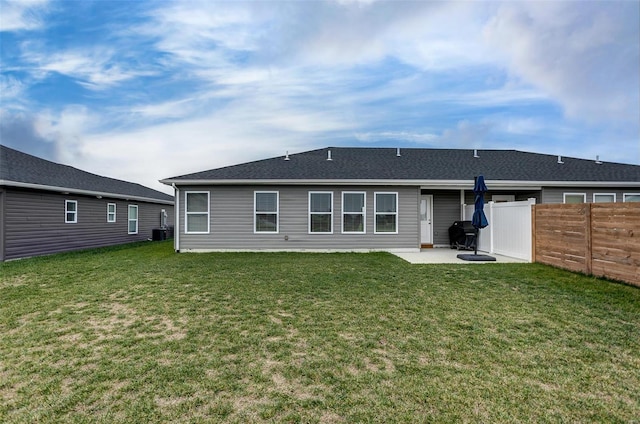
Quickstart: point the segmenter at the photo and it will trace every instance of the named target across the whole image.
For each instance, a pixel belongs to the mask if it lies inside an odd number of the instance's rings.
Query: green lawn
[[[174,254],[170,242],[158,242],[11,262],[0,264],[0,422],[194,422],[484,422],[638,422],[640,415],[640,289],[533,264],[411,265],[389,254],[308,254],[274,253]]]

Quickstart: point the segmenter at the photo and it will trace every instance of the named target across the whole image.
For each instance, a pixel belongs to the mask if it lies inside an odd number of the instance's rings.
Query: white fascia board
[[[349,185],[372,186],[418,186],[424,189],[468,189],[474,185],[474,179],[464,180],[397,180],[347,179],[343,180],[323,179],[250,179],[218,180],[178,180],[166,179],[159,182],[169,185],[192,186],[247,185],[319,185],[342,186]],[[533,181],[511,180],[485,180],[486,185],[490,188],[539,190],[543,187],[640,187],[640,182],[590,181]]]
[[[521,187],[525,188],[544,187],[640,187],[640,181],[633,182],[627,181],[521,181],[513,180],[509,181],[505,180],[485,180],[486,185],[491,189],[491,187]]]
[[[0,180],[0,186],[23,188],[51,191],[61,193],[65,193],[91,196],[95,197],[99,196],[107,198],[142,201],[152,203],[159,203],[169,205],[174,205],[173,201],[137,196],[130,196],[123,194],[110,193],[61,187],[19,182]]]

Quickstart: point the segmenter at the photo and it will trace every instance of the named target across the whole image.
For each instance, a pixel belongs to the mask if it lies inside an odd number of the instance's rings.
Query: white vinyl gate
[[[484,212],[490,225],[480,230],[478,250],[516,258],[532,262],[532,237],[531,216],[532,206],[536,200],[532,198],[525,201],[493,203],[485,204]],[[471,220],[474,210],[474,205],[464,205],[464,220]]]

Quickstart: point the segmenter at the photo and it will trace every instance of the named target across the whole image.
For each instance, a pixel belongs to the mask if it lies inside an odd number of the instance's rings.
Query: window
[[[107,222],[110,223],[115,223],[116,221],[116,204],[114,203],[108,203],[107,206]]]
[[[277,233],[279,229],[278,225],[279,201],[279,192],[256,192],[254,194],[254,233]]]
[[[374,233],[385,233],[398,234],[397,218],[398,216],[397,209],[397,203],[398,197],[397,193],[375,193],[374,205],[375,213],[375,224]]]
[[[640,202],[640,193],[625,193],[623,196],[623,201],[626,202]]]
[[[342,192],[342,233],[365,233],[366,231],[365,219],[366,201],[366,194],[363,192]]]
[[[185,192],[186,200],[185,215],[186,229],[186,233],[201,234],[209,233],[209,192]]]
[[[598,203],[615,202],[616,200],[616,194],[614,193],[594,193],[593,196],[593,201],[594,203]]]
[[[77,223],[77,213],[78,215],[77,201],[71,200],[65,200],[65,223]]]
[[[138,206],[136,205],[128,205],[128,234],[137,234],[138,232]]]
[[[585,203],[586,201],[586,194],[584,193],[564,193],[563,196],[563,201],[565,204],[576,203]]]
[[[309,192],[309,233],[332,233],[332,223],[333,213],[332,209],[333,199],[333,192]]]

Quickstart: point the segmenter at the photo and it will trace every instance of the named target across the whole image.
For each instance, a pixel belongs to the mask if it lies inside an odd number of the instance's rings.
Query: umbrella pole
[[[474,255],[478,255],[477,254],[479,239],[479,230],[477,227],[475,230],[476,235],[475,233],[474,254]]]

